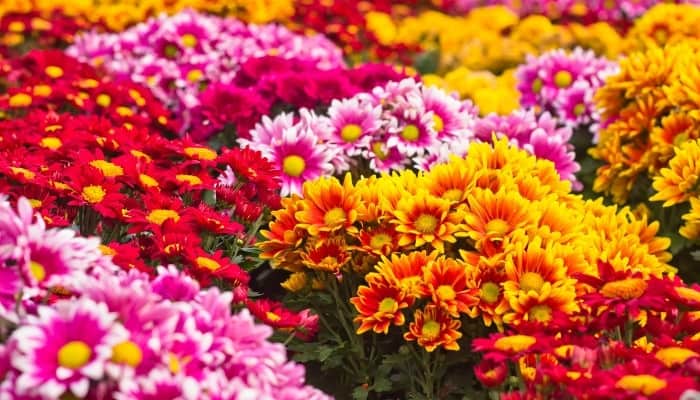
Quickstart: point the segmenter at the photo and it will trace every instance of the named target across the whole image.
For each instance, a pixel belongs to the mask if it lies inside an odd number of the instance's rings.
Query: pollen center
[[[150,222],[158,225],[162,225],[166,220],[171,219],[175,222],[178,222],[180,218],[179,214],[176,211],[167,209],[156,209],[151,211],[146,218]]]
[[[646,396],[652,395],[667,386],[667,382],[652,375],[644,374],[638,375],[626,375],[618,380],[615,386],[622,389],[641,393]]]
[[[141,349],[138,345],[131,341],[127,340],[116,345],[113,349],[112,361],[118,364],[123,364],[128,365],[132,367],[137,367],[141,363],[143,356]]]
[[[583,115],[586,110],[586,108],[585,104],[579,103],[580,104],[576,104],[573,109],[573,112],[575,116],[579,116]]]
[[[491,282],[485,282],[481,287],[481,299],[485,302],[489,304],[495,303],[498,299],[500,291],[498,284]]]
[[[344,126],[341,130],[340,135],[344,141],[349,143],[354,142],[360,137],[362,133],[362,129],[359,125],[355,124],[349,124]]]
[[[434,233],[436,228],[438,224],[438,220],[435,216],[428,214],[422,214],[415,220],[415,227],[419,232],[427,234]]]
[[[380,142],[374,142],[371,147],[373,152],[378,159],[384,161],[382,160],[386,160],[388,156],[386,152],[385,152],[383,148],[383,144]]]
[[[379,250],[384,246],[390,243],[391,241],[391,237],[387,234],[383,233],[380,233],[373,235],[370,241],[370,246],[372,249]]]
[[[433,127],[435,131],[439,133],[443,131],[444,127],[444,120],[440,116],[435,113],[433,115]]]
[[[526,350],[536,343],[536,338],[531,336],[525,335],[513,335],[511,336],[501,337],[494,342],[494,348],[501,351],[520,352]]]
[[[287,175],[293,177],[298,177],[302,175],[306,168],[306,164],[305,160],[301,157],[297,155],[287,155],[283,160],[283,172]]]
[[[532,83],[532,84],[531,88],[534,93],[539,93],[543,86],[543,82],[540,78],[536,78]]]
[[[46,276],[46,271],[43,265],[35,261],[30,261],[29,270],[29,271],[31,275],[36,281],[40,282],[44,280]]]
[[[532,291],[539,292],[544,284],[544,280],[542,276],[538,273],[534,272],[526,272],[521,276],[519,281],[521,290],[527,292]]]
[[[347,216],[346,212],[340,207],[335,207],[326,212],[324,216],[324,223],[327,225],[334,225],[345,221]]]
[[[79,369],[88,363],[92,355],[92,350],[84,341],[70,341],[60,348],[57,355],[59,365],[66,368],[73,369]]]
[[[89,164],[93,167],[101,171],[105,177],[115,177],[123,175],[124,172],[122,167],[106,160],[96,159],[97,160],[92,160]]]
[[[427,320],[424,324],[421,330],[421,335],[428,339],[433,339],[437,338],[440,332],[440,324],[433,320]]]
[[[485,227],[486,233],[489,236],[502,238],[509,230],[510,226],[504,219],[496,218],[491,220],[487,223]]]
[[[530,320],[545,323],[551,320],[551,316],[552,312],[551,308],[549,306],[540,304],[540,305],[533,306],[530,310],[528,314]]]
[[[573,78],[570,72],[565,70],[561,70],[556,73],[554,77],[554,82],[558,88],[565,88],[570,86],[573,81]]]
[[[436,293],[438,298],[442,300],[454,300],[456,297],[456,293],[453,287],[449,285],[441,285],[437,288]]]
[[[89,185],[84,187],[82,191],[82,195],[83,199],[92,204],[98,203],[102,201],[106,195],[105,190],[99,185]]]
[[[609,298],[617,298],[627,300],[638,298],[644,293],[648,285],[644,280],[637,278],[631,278],[633,279],[619,280],[606,283],[601,289],[601,294]]]
[[[419,138],[420,132],[417,126],[413,124],[410,124],[403,128],[403,129],[401,133],[402,138],[406,140],[407,141],[415,141]]]
[[[199,267],[207,269],[211,271],[215,271],[221,267],[221,265],[216,261],[210,258],[200,256],[196,258],[196,262]]]
[[[446,191],[442,194],[442,197],[446,199],[451,201],[458,202],[462,200],[463,192],[462,190],[458,189],[454,188],[456,189],[450,189]]]
[[[281,318],[281,317],[275,313],[270,311],[267,311],[266,314],[265,313],[267,319],[272,322],[276,322],[282,319]]]
[[[195,47],[197,43],[197,38],[193,34],[187,33],[183,35],[182,35],[181,39],[182,45],[186,47],[191,48]]]
[[[386,298],[385,298],[380,302],[378,307],[378,311],[384,313],[394,312],[397,308],[398,305],[395,299],[388,297]]]

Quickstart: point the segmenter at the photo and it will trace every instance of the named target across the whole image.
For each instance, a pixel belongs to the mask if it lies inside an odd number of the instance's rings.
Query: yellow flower
[[[654,178],[653,187],[657,192],[650,200],[655,201],[664,201],[663,207],[668,207],[680,203],[688,201],[689,197],[697,194],[698,177],[700,174],[700,140],[695,140],[684,143],[678,148],[676,148],[675,155],[669,162],[669,167],[661,170],[660,175]]]
[[[367,29],[376,36],[379,43],[383,45],[392,45],[397,34],[397,29],[390,15],[381,12],[371,11],[365,15]]]

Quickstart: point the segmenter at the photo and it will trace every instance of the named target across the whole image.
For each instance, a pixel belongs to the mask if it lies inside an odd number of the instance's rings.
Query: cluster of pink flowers
[[[173,16],[163,14],[120,33],[109,33],[89,32],[76,37],[74,45],[67,49],[67,53],[80,59],[103,67],[116,78],[123,77],[148,86],[158,98],[183,117],[185,127],[198,125],[200,121],[193,121],[190,110],[201,104],[201,92],[212,83],[227,84],[233,81],[241,63],[252,58],[274,55],[289,59],[308,60],[321,69],[341,68],[345,66],[341,50],[322,35],[304,36],[293,33],[284,27],[276,24],[262,25],[246,24],[234,19],[210,16],[190,10],[186,10]]]
[[[300,194],[303,182],[325,175],[340,175],[347,171],[356,171],[362,174],[398,171],[408,168],[427,170],[437,163],[447,162],[452,155],[465,156],[471,141],[492,141],[492,135],[505,136],[538,157],[552,161],[563,179],[571,181],[575,190],[581,187],[575,176],[580,167],[576,162],[573,146],[568,142],[572,134],[571,127],[558,127],[556,121],[547,113],[537,117],[533,111],[518,111],[508,116],[490,115],[481,119],[471,102],[458,100],[440,89],[425,86],[411,78],[392,82],[346,99],[332,101],[326,115],[319,115],[310,109],[300,108],[298,116],[292,113],[282,113],[273,118],[265,116],[250,133],[250,137],[238,139],[241,146],[259,151],[282,172],[282,195]]]
[[[596,113],[593,101],[593,96],[597,89],[603,85],[605,77],[615,72],[617,64],[602,57],[597,57],[593,51],[585,51],[579,47],[570,53],[560,49],[554,50],[537,57],[529,56],[526,63],[519,67],[516,73],[518,81],[517,87],[521,95],[521,106],[528,108],[532,107],[540,111],[546,111],[555,115],[560,122],[574,128],[590,125],[599,121],[599,117]]]
[[[7,201],[0,202],[0,274],[4,282],[0,295],[0,374],[3,378],[0,388],[0,399],[110,398],[119,400],[169,398],[194,399],[329,399],[326,395],[304,384],[304,368],[287,360],[284,345],[268,342],[273,330],[269,326],[256,324],[247,310],[231,315],[232,293],[212,288],[203,291],[196,282],[173,267],[159,267],[159,276],[151,281],[147,275],[136,270],[122,271],[100,252],[99,239],[78,237],[69,229],[46,229],[42,218],[34,215],[29,199],[20,198],[16,212]]]

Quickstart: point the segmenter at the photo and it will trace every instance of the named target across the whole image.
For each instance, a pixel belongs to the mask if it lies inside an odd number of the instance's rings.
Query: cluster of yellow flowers
[[[294,0],[105,0],[84,0],[59,2],[47,0],[0,0],[0,16],[5,14],[38,12],[48,16],[53,12],[59,10],[71,17],[82,17],[93,23],[103,23],[111,30],[120,31],[133,24],[141,22],[154,15],[164,12],[174,14],[186,8],[226,15],[231,15],[244,20],[255,23],[264,23],[276,20],[286,20],[294,14]]]
[[[580,294],[592,289],[575,278],[576,273],[598,277],[598,262],[606,262],[617,272],[649,277],[671,272],[668,239],[655,237],[659,225],[636,217],[629,209],[606,206],[600,201],[586,201],[570,192],[570,183],[560,180],[551,162],[537,159],[502,139],[492,144],[474,143],[465,159],[454,157],[449,163],[438,165],[428,172],[416,174],[410,171],[361,179],[354,185],[348,176],[342,183],[332,177],[304,183],[303,196],[283,199],[283,208],[272,213],[274,218],[259,247],[274,267],[291,271],[292,275],[283,285],[286,289],[300,293],[310,293],[339,280],[363,282],[350,301],[357,309],[358,333],[373,330],[378,333],[387,333],[391,326],[405,326],[405,311],[415,316],[404,333],[405,340],[415,340],[430,352],[438,346],[453,350],[459,337],[460,316],[481,317],[486,325],[518,324],[524,321],[548,322],[556,315],[571,315],[581,308]],[[631,289],[624,284],[614,284],[603,291],[610,297],[623,296]]]
[[[697,46],[692,46],[687,42],[662,48],[654,47],[642,52],[636,52],[620,62],[620,73],[609,78],[606,83],[596,94],[596,102],[607,124],[600,130],[598,143],[590,150],[590,154],[604,163],[597,171],[594,190],[609,193],[618,203],[626,202],[635,186],[645,191],[648,185],[644,178],[655,179],[674,155],[674,147],[689,140],[700,138],[700,53]],[[663,191],[655,196],[655,200],[669,200],[667,192],[658,182],[655,186]],[[642,193],[642,198],[631,200],[646,201],[647,193]],[[677,188],[682,191],[690,188]]]
[[[698,27],[700,23],[700,7],[689,4],[671,4],[661,3],[651,8],[641,17],[635,21],[634,25],[627,34],[625,38],[624,48],[629,52],[678,43],[692,43],[700,40],[700,31]]]

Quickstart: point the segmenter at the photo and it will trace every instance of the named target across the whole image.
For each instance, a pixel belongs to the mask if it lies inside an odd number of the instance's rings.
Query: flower
[[[416,340],[420,346],[430,353],[439,347],[442,347],[447,350],[457,351],[460,347],[456,341],[462,337],[462,333],[458,331],[461,325],[461,321],[453,319],[445,312],[438,307],[433,305],[427,305],[424,310],[416,310],[414,316],[414,321],[409,324],[409,331],[404,334],[404,340],[411,341]]]
[[[297,227],[305,230],[312,236],[324,236],[342,229],[346,230],[352,233],[358,229],[353,225],[358,217],[358,211],[359,199],[353,187],[350,175],[346,174],[342,184],[334,179],[322,178],[314,182],[307,182],[303,188],[304,199],[301,205],[301,209],[294,214],[298,222]]]
[[[359,334],[372,330],[377,333],[387,334],[389,329],[390,325],[400,326],[405,323],[405,317],[402,310],[407,308],[414,302],[411,298],[407,296],[405,292],[398,288],[387,286],[370,284],[370,286],[360,286],[357,292],[357,296],[350,299],[350,303],[354,305],[359,314],[355,319],[360,325],[356,332]]]
[[[658,176],[654,178],[653,187],[657,192],[650,200],[655,201],[664,201],[663,206],[666,207],[687,201],[691,195],[695,194],[695,188],[697,185],[698,174],[700,174],[700,166],[696,166],[696,160],[700,159],[700,143],[697,139],[683,143],[675,151],[675,155],[669,162],[668,167],[661,170]]]
[[[27,324],[22,326],[14,332],[11,339],[18,350],[12,359],[12,365],[20,372],[16,384],[16,390],[21,394],[36,394],[50,398],[58,398],[67,392],[81,398],[87,395],[91,379],[98,380],[103,377],[105,364],[111,357],[113,347],[127,338],[127,333],[122,326],[115,324],[115,315],[109,312],[105,306],[86,299],[77,302],[67,301],[58,302],[54,307],[40,307],[38,316],[28,316]]]
[[[476,296],[478,290],[467,288],[466,275],[466,266],[454,260],[445,257],[441,257],[433,261],[430,261],[424,268],[423,277],[426,293],[431,299],[434,304],[448,313],[452,317],[458,318],[461,313],[468,313],[470,308],[476,304],[478,300]]]

